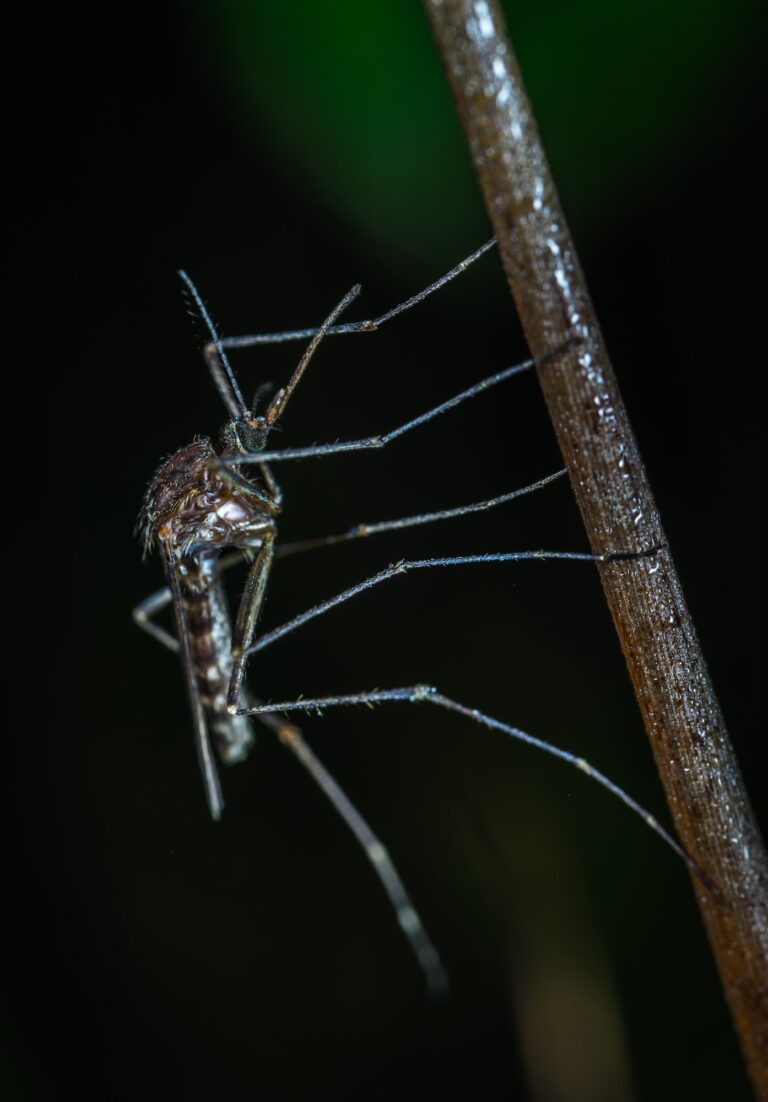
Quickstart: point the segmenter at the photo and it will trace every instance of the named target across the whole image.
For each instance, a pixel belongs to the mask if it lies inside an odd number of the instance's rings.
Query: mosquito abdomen
[[[231,763],[239,761],[246,757],[253,741],[253,730],[246,716],[230,714],[227,709],[227,693],[232,671],[232,637],[229,615],[221,580],[218,553],[202,552],[186,558],[179,576],[183,611],[187,623],[192,665],[209,728],[222,761]]]

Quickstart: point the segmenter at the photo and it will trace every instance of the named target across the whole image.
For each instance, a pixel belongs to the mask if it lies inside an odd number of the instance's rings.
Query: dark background
[[[30,387],[11,420],[22,431],[13,515],[35,525],[23,621],[29,632],[28,710],[12,741],[23,757],[9,788],[17,816],[8,856],[21,875],[12,881],[4,1098],[271,1098],[382,1098],[451,1089],[481,1097],[581,1100],[750,1097],[684,868],[637,819],[575,771],[437,710],[397,705],[306,720],[309,739],[388,846],[451,973],[451,1000],[433,1008],[372,872],[328,804],[266,731],[247,764],[223,773],[228,812],[217,827],[207,820],[178,663],[130,624],[130,609],[162,580],[156,560],[142,564],[132,528],[145,484],[161,457],[224,420],[179,296],[176,268],[188,267],[226,334],[316,324],[355,280],[365,285],[357,317],[385,310],[450,267],[489,235],[418,6],[394,5],[389,37],[353,5],[314,5],[317,27],[301,4],[282,25],[271,5],[173,6],[133,7],[103,27],[71,14],[21,36],[10,81],[20,139],[7,175],[9,219],[22,247],[9,268],[20,306],[9,327],[24,338],[8,373]],[[763,426],[753,388],[763,380],[763,247],[756,148],[763,97],[749,7],[734,5],[725,35],[697,49],[695,8],[672,41],[661,12],[638,44],[632,23],[593,5],[588,54],[564,44],[555,4],[546,28],[520,27],[519,47],[592,289],[694,616],[758,813],[766,806],[756,725],[762,653],[752,639],[759,589]],[[535,564],[470,568],[400,579],[288,637],[251,664],[251,684],[274,699],[430,681],[458,699],[586,756],[666,821],[666,811],[596,575],[588,565]],[[383,431],[526,354],[495,255],[377,336],[340,339],[322,349],[292,402],[277,444],[298,445]],[[534,378],[524,376],[378,453],[283,466],[286,539],[494,496],[554,471],[559,459]],[[262,623],[270,627],[401,557],[529,548],[585,549],[584,535],[566,483],[493,513],[287,560],[276,567]],[[243,389],[286,378],[301,349],[288,347],[236,358]],[[671,98],[634,112],[651,85]],[[559,85],[557,58],[580,61]],[[340,106],[325,102],[336,73]]]

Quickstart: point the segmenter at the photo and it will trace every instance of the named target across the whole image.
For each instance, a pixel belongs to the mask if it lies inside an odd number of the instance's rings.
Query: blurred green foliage
[[[246,0],[203,4],[204,29],[213,63],[243,126],[257,123],[262,151],[267,140],[270,155],[303,180],[386,261],[387,255],[407,256],[414,234],[423,248],[452,227],[468,240],[482,238],[486,221],[477,196],[457,122],[422,7],[418,0],[361,3],[357,0],[292,0],[291,4]],[[620,4],[603,0],[552,0],[547,4],[503,4],[510,30],[571,221],[584,232],[593,221],[620,209],[632,194],[643,196],[690,146],[706,140],[720,92],[733,77],[748,43],[752,8],[748,1],[683,0]]]

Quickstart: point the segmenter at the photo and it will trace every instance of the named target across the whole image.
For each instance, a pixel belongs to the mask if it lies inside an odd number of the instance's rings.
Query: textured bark
[[[425,0],[515,301],[532,352],[537,358],[575,337],[578,342],[539,370],[539,379],[594,552],[660,549],[645,558],[601,565],[600,574],[677,831],[684,846],[717,888],[713,893],[696,877],[693,885],[757,1097],[768,1102],[768,862],[667,545],[658,512],[616,382],[498,5],[492,0]]]

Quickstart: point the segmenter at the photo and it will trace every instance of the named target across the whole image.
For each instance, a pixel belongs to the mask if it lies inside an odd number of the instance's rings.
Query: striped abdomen
[[[199,552],[183,558],[178,574],[182,607],[179,613],[184,616],[193,673],[209,729],[221,758],[226,762],[237,762],[246,756],[253,741],[253,733],[249,720],[243,716],[231,715],[227,710],[227,694],[232,668],[231,646],[232,634],[228,608],[220,577],[219,556],[217,552]]]

